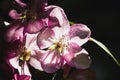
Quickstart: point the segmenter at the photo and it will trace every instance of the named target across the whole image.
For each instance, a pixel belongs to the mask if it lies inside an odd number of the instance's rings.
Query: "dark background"
[[[61,1],[57,1],[57,3],[53,3],[62,7],[67,15],[69,20],[74,22],[86,24],[91,30],[92,31],[92,35],[91,36],[96,39],[100,41],[104,44],[110,49],[112,53],[117,59],[120,63],[120,29],[119,30],[120,24],[120,1],[118,0],[63,0]],[[118,67],[111,57],[108,54],[95,44],[91,42],[88,42],[84,47],[89,53],[91,57],[92,61],[91,68],[94,72],[95,70],[97,80],[120,80],[120,67]],[[56,0],[52,1],[54,2]]]
[[[49,4],[53,4],[58,5],[63,8],[67,16],[70,21],[73,21],[77,23],[81,23],[85,24],[91,29],[92,33],[91,37],[92,37],[100,41],[108,47],[119,62],[120,62],[120,42],[120,35],[119,31],[120,23],[120,1],[118,0],[48,0],[50,1]],[[89,53],[91,57],[92,61],[91,67],[90,67],[96,74],[96,76],[97,80],[120,80],[120,67],[118,67],[111,57],[108,54],[95,44],[91,42],[89,42],[83,46]],[[13,6],[14,5],[4,3],[4,1],[13,1],[11,0],[1,0],[0,5],[0,16],[2,16],[3,17],[9,21],[8,17],[6,18],[7,12],[8,11],[10,7],[6,7],[9,6]],[[8,5],[5,7],[4,5]]]

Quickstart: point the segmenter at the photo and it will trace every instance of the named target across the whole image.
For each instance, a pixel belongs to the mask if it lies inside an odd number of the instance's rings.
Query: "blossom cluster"
[[[7,54],[6,61],[6,62],[10,67],[13,75],[11,80],[34,80],[32,74],[30,70],[31,67],[38,71],[47,73],[52,74],[60,70],[63,70],[64,76],[69,72],[71,68],[80,69],[86,69],[90,67],[91,61],[90,57],[88,53],[82,46],[84,44],[90,39],[91,33],[90,29],[85,25],[83,24],[70,24],[64,11],[61,7],[54,5],[48,5],[47,0],[30,0],[24,4],[23,0],[15,0],[16,4],[17,4],[21,7],[21,11],[19,12],[18,12],[14,9],[10,10],[8,15],[13,19],[7,26],[6,24],[6,29],[4,34],[4,38],[6,43],[6,49],[5,54]],[[40,80],[42,79],[38,79],[36,80]]]

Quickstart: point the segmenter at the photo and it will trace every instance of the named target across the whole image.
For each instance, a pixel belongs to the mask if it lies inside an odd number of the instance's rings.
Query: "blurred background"
[[[52,4],[57,5],[63,8],[69,20],[77,23],[81,23],[85,24],[91,29],[92,33],[92,37],[100,41],[107,46],[115,57],[120,63],[120,28],[119,30],[120,24],[120,1],[118,0],[49,0],[49,4]],[[118,67],[111,57],[108,54],[95,44],[91,42],[89,42],[83,46],[89,53],[90,57],[91,55],[92,63],[90,69],[94,71],[96,74],[96,76],[97,80],[120,80],[120,67]],[[4,18],[4,19],[8,21],[12,20],[7,16],[9,9],[10,11],[11,6],[14,6],[13,3],[10,3],[14,0],[1,0],[0,3],[0,17]]]

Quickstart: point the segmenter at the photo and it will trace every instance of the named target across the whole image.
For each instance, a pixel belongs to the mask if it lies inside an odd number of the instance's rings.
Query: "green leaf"
[[[101,42],[94,39],[95,38],[90,38],[90,42],[91,41],[95,43],[105,51],[111,56],[118,66],[120,66],[120,64],[117,60],[112,54],[108,48],[102,43]]]

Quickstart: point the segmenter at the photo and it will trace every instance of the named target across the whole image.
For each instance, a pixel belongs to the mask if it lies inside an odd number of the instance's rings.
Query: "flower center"
[[[63,37],[55,41],[53,45],[48,48],[50,50],[58,50],[59,53],[62,53],[63,49],[66,45],[66,41],[65,36],[61,36]]]
[[[22,51],[20,51],[20,58],[19,59],[23,61],[28,61],[30,58],[31,51],[27,50],[28,49],[24,47]]]
[[[37,17],[37,15],[35,13],[31,12],[30,13],[27,9],[26,11],[24,11],[23,15],[21,17],[22,22],[26,21],[30,22],[28,21],[32,21],[36,19]]]

